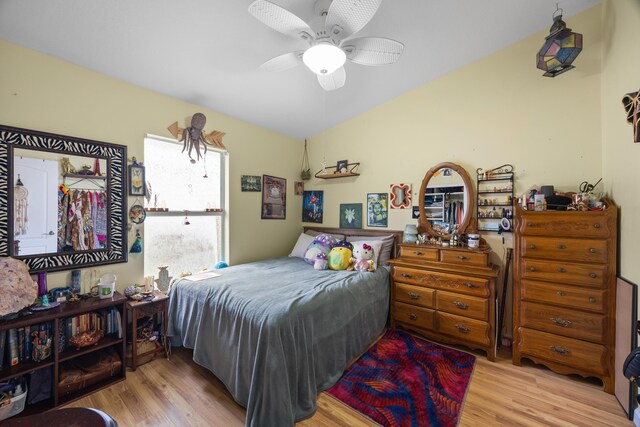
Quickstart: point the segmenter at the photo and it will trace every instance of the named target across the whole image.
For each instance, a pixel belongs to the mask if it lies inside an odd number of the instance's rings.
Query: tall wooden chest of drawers
[[[576,374],[601,378],[605,392],[614,393],[615,304],[617,225],[617,207],[611,202],[605,211],[574,212],[525,211],[517,206],[515,222],[514,321],[513,364],[520,365],[523,357],[563,374]]]
[[[490,361],[495,361],[495,291],[498,268],[489,263],[490,249],[478,250],[463,248],[446,248],[430,245],[401,244],[399,257],[390,261],[392,268],[391,327],[401,326],[417,332],[432,340],[449,343],[462,344],[471,348],[479,348],[485,350]]]

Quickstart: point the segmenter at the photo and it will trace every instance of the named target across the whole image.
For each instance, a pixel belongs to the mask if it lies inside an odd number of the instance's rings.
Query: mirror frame
[[[25,261],[31,272],[50,271],[58,271],[125,262],[128,260],[126,219],[125,215],[127,179],[124,172],[127,160],[127,147],[123,145],[108,143],[0,125],[0,256],[10,256]],[[14,235],[13,152],[14,148],[27,149],[73,155],[88,156],[107,160],[108,213],[107,220],[109,231],[107,249],[101,249],[19,256],[13,253]]]
[[[465,211],[464,217],[458,228],[458,233],[476,233],[476,228],[475,221],[473,220],[475,208],[475,194],[470,176],[468,174],[464,168],[457,164],[449,162],[443,162],[432,167],[426,174],[422,182],[419,195],[419,206],[420,216],[418,222],[418,230],[420,234],[426,232],[430,235],[436,237],[444,237],[450,235],[435,232],[426,217],[424,196],[430,179],[434,176],[437,171],[444,168],[448,168],[458,173],[462,178],[464,186],[467,192],[467,207]]]
[[[390,187],[390,207],[394,209],[403,209],[411,207],[411,184],[399,183],[401,184],[392,184]],[[395,191],[396,189],[400,189],[403,193],[404,197],[404,203],[398,201]]]

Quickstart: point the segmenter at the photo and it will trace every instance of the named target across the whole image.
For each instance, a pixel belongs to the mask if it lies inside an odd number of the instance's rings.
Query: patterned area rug
[[[475,363],[475,356],[429,342],[399,330],[389,330],[368,351],[347,369],[338,383],[326,392],[383,426],[456,426]]]

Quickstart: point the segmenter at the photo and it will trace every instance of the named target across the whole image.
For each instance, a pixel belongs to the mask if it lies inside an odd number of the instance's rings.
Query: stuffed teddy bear
[[[314,269],[319,270],[325,270],[328,268],[327,263],[327,255],[324,253],[320,253],[316,256],[314,264]]]
[[[348,270],[369,271],[375,271],[373,259],[375,254],[373,247],[367,244],[357,245],[353,250],[353,256],[351,259],[351,264]]]
[[[344,241],[339,241],[332,249],[328,256],[328,265],[329,269],[336,270],[346,270],[349,266],[351,262],[353,245],[351,243]]]
[[[317,255],[321,253],[328,255],[332,248],[338,241],[332,236],[328,234],[319,234],[314,240],[308,247],[304,255],[304,261],[311,265],[314,265]]]

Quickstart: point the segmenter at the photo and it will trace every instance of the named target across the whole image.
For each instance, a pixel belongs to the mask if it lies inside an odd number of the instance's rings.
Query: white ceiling
[[[356,36],[376,36],[390,38],[405,43],[404,53],[397,64],[379,67],[368,67],[347,62],[347,85],[335,91],[324,92],[311,72],[304,65],[278,74],[257,69],[261,63],[280,54],[306,48],[304,41],[289,38],[267,27],[246,11],[252,0],[0,0],[0,38],[134,84],[190,102],[299,139],[313,136],[397,96],[550,26],[557,2],[564,11],[564,20],[600,2],[600,0],[385,0],[372,20]],[[270,0],[308,21],[313,17],[314,0]],[[531,52],[531,67],[535,66],[535,52]]]

